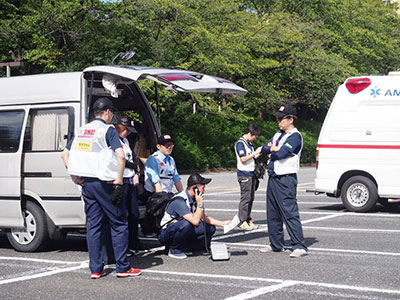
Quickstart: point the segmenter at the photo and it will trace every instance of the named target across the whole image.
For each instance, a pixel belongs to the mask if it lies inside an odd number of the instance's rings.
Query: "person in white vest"
[[[240,187],[241,196],[239,206],[238,216],[241,223],[238,227],[241,230],[249,230],[258,229],[258,226],[253,223],[251,216],[251,212],[253,204],[255,191],[256,179],[254,172],[256,164],[256,160],[261,154],[261,147],[258,147],[255,151],[252,144],[258,137],[262,131],[254,124],[250,124],[245,131],[243,136],[235,143],[235,151],[237,162],[237,177]]]
[[[203,178],[199,173],[194,173],[189,176],[187,183],[187,189],[175,195],[167,207],[161,222],[162,230],[158,236],[158,240],[169,249],[167,256],[178,259],[184,259],[194,251],[202,251],[210,247],[211,239],[216,230],[215,226],[223,226],[229,224],[230,220],[221,221],[205,214],[204,201],[205,186],[211,182],[211,178]]]
[[[295,258],[304,256],[308,254],[303,234],[296,197],[297,187],[297,175],[300,165],[300,158],[303,145],[303,141],[302,136],[295,126],[295,121],[297,117],[297,112],[295,107],[290,104],[284,104],[279,108],[278,112],[274,114],[277,119],[278,125],[280,130],[262,147],[262,153],[269,157],[268,166],[267,209],[267,222],[270,245],[260,250],[262,252],[279,252],[285,250],[284,240],[283,223],[284,223],[291,239],[292,247],[292,251],[290,257]]]
[[[136,155],[132,148],[128,140],[128,136],[131,134],[137,134],[134,121],[131,117],[124,115],[117,119],[115,127],[120,138],[125,155],[126,162],[125,169],[129,170],[129,174],[124,175],[124,184],[126,184],[126,194],[128,213],[129,241],[129,248],[133,250],[128,250],[128,256],[131,256],[132,254],[144,249],[138,237],[139,212],[137,192],[136,188],[139,184],[139,168],[136,159]]]
[[[121,142],[114,126],[110,124],[116,110],[110,99],[104,97],[97,100],[93,105],[92,110],[94,118],[91,122],[81,127],[62,153],[62,158],[66,167],[74,182],[82,186],[82,196],[84,200],[87,225],[87,242],[89,254],[89,265],[92,279],[97,279],[107,274],[105,269],[101,241],[103,226],[102,222],[105,215],[110,222],[112,242],[116,263],[116,277],[124,277],[141,275],[141,271],[132,267],[127,257],[128,245],[128,231],[127,212],[125,200],[118,203],[112,203],[111,196],[114,186],[123,185],[124,172],[128,174],[129,170],[125,170],[125,157]]]

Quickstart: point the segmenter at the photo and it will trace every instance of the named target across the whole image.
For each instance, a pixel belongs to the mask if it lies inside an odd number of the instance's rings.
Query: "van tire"
[[[345,181],[341,190],[341,198],[343,203],[348,210],[355,212],[367,212],[371,210],[376,205],[378,198],[377,188],[374,182],[370,179],[364,176],[354,176]]]
[[[46,216],[45,212],[36,204],[31,201],[26,202],[26,207],[23,212],[24,220],[26,228],[24,230],[16,229],[11,229],[11,231],[7,233],[7,237],[10,243],[15,250],[23,252],[33,252],[42,250],[47,244],[49,240],[49,237],[47,229]]]

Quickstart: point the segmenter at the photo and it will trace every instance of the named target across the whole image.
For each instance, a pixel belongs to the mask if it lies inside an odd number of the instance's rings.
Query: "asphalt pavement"
[[[208,255],[198,253],[183,260],[168,257],[164,249],[152,237],[141,240],[151,248],[148,252],[130,257],[132,265],[142,270],[142,275],[136,278],[116,278],[113,266],[107,268],[107,276],[91,281],[84,234],[77,232],[68,235],[67,239],[55,242],[44,252],[30,253],[17,252],[11,248],[4,234],[0,234],[0,295],[1,300],[12,299],[163,299],[372,299],[400,299],[400,209],[389,211],[378,205],[372,213],[353,213],[346,210],[339,199],[307,193],[306,189],[312,189],[315,172],[314,168],[301,168],[299,175],[298,201],[306,242],[309,248],[309,255],[301,258],[289,258],[290,252],[262,253],[258,250],[269,243],[266,225],[266,180],[262,182],[257,192],[252,214],[254,222],[260,226],[259,230],[247,231],[232,230],[226,234],[219,228],[212,242],[225,242],[231,255],[229,261],[212,261]],[[205,200],[206,213],[220,219],[231,219],[237,212],[239,200],[239,189],[235,172],[203,173],[202,175],[213,179],[206,189]],[[287,247],[290,241],[285,231]],[[188,176],[182,176],[185,183]]]

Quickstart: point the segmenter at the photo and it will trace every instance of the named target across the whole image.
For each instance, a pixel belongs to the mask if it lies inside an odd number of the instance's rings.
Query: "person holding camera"
[[[118,134],[114,126],[110,124],[116,110],[109,98],[104,97],[97,99],[92,108],[94,119],[89,123],[81,127],[62,153],[62,158],[66,167],[74,182],[82,186],[82,196],[84,200],[87,223],[87,242],[89,254],[89,267],[91,271],[91,279],[97,279],[106,275],[102,250],[102,241],[103,221],[105,215],[110,222],[112,242],[116,263],[116,277],[124,277],[141,275],[141,271],[130,266],[127,256],[128,246],[128,227],[126,203],[122,200],[123,184],[123,179],[125,168],[125,157]],[[116,192],[116,197],[111,196]],[[112,202],[113,198],[118,201]]]
[[[237,177],[240,187],[241,199],[240,197],[238,217],[241,223],[237,228],[241,230],[249,230],[258,229],[259,227],[253,223],[251,216],[251,212],[253,204],[257,180],[254,173],[256,166],[256,160],[261,154],[261,147],[258,147],[255,151],[252,144],[258,137],[261,133],[260,129],[255,124],[250,124],[245,131],[243,136],[235,143],[235,152],[237,160]]]
[[[178,259],[184,259],[194,251],[201,251],[209,249],[212,236],[215,232],[215,226],[223,226],[229,224],[231,220],[221,221],[209,216],[204,213],[204,198],[205,186],[212,180],[202,177],[199,173],[194,173],[189,176],[187,183],[187,189],[175,195],[167,207],[164,215],[161,221],[161,231],[158,238],[162,245],[166,245],[169,250],[167,256]]]

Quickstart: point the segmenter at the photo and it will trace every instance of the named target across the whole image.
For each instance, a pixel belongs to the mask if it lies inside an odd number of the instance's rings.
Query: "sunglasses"
[[[164,146],[166,148],[173,148],[174,147],[174,143],[168,143],[161,145]]]

